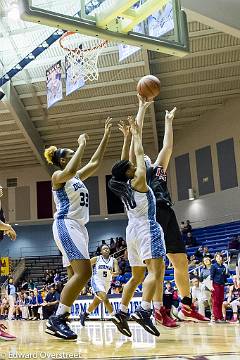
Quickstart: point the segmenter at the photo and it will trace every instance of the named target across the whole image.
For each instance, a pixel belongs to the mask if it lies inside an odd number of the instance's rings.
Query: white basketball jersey
[[[54,219],[61,219],[66,218],[75,220],[79,221],[81,225],[86,224],[89,220],[89,194],[87,189],[83,182],[82,182],[78,176],[75,177],[67,181],[62,188],[57,190],[53,190],[53,195],[56,206],[56,211],[54,215]]]
[[[112,257],[108,257],[110,258],[106,259],[101,255],[97,257],[97,259],[96,263],[93,268],[93,276],[97,277],[99,279],[110,282],[112,279],[111,271],[112,272],[114,268],[114,258]]]
[[[137,190],[132,189],[136,205],[133,209],[129,208],[129,209],[126,208],[127,213],[129,221],[132,221],[136,219],[149,220],[157,221],[156,220],[156,200],[153,192],[151,188],[149,186],[148,188],[148,192],[144,193],[136,191]]]

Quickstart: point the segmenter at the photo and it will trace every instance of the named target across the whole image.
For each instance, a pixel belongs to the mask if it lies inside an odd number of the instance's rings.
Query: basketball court
[[[0,359],[7,359],[11,358],[10,353],[14,354],[25,354],[26,358],[35,358],[37,359],[46,358],[52,359],[57,358],[70,358],[91,359],[130,359],[143,360],[147,359],[200,360],[236,360],[240,359],[239,350],[239,325],[231,326],[227,325],[183,324],[180,329],[174,330],[162,330],[159,340],[155,338],[146,332],[138,325],[131,323],[130,327],[133,334],[132,339],[129,339],[117,332],[114,325],[110,322],[94,321],[87,322],[85,329],[77,322],[73,322],[73,330],[79,334],[79,338],[77,342],[64,342],[48,335],[44,333],[45,325],[43,321],[37,322],[24,322],[20,321],[9,324],[9,330],[18,337],[18,342],[1,342]]]
[[[44,147],[54,144],[58,147],[76,148],[76,136],[85,131],[90,137],[83,161],[89,160],[101,138],[106,118],[111,115],[115,128],[118,122],[137,112],[136,90],[139,79],[151,73],[161,79],[161,93],[147,111],[143,134],[144,149],[151,156],[157,155],[164,132],[163,120],[166,108],[178,107],[174,128],[175,132],[198,121],[203,113],[220,108],[227,101],[240,97],[240,32],[232,31],[230,26],[226,27],[204,15],[198,16],[196,9],[184,8],[179,0],[31,0],[8,1],[2,0],[0,6],[3,16],[0,22],[0,86],[6,95],[0,105],[0,171],[16,170],[23,174],[30,167],[41,165],[49,176],[53,173],[43,158]],[[72,327],[79,335],[77,343],[61,341],[44,333],[45,321],[7,321],[9,332],[17,335],[17,342],[0,342],[0,359],[21,358],[51,359],[58,358],[109,359],[240,360],[240,325],[183,323],[179,329],[167,331],[163,328],[160,338],[155,338],[147,333],[138,325],[132,322],[130,326],[133,334],[130,340],[120,334],[110,321],[89,321],[83,329],[77,320],[72,323]],[[105,157],[108,173],[110,164],[120,156],[122,140],[117,131],[113,131]],[[106,219],[106,203],[101,208],[99,219]],[[26,216],[22,223],[30,225],[31,219]],[[16,222],[17,218],[10,212],[10,221]],[[12,9],[16,10],[10,19],[7,13]],[[100,185],[105,186],[103,176]]]

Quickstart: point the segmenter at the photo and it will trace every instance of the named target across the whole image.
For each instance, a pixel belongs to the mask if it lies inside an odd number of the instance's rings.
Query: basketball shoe
[[[6,332],[7,329],[5,325],[1,324],[0,325],[0,339],[2,340],[11,341],[16,340],[16,337]]]
[[[47,328],[45,332],[53,336],[67,340],[77,340],[77,334],[76,334],[72,331],[67,323],[69,313],[64,313],[66,314],[55,316],[57,315],[52,315],[48,320],[47,324]]]
[[[159,309],[154,309],[154,315],[155,321],[156,323],[165,327],[169,329],[174,329],[180,327],[180,325],[168,315],[166,308],[163,306]]]
[[[111,321],[115,324],[118,330],[124,335],[130,337],[132,336],[132,334],[129,327],[127,320],[129,320],[129,315],[126,313],[120,310],[118,312],[111,317]]]
[[[178,316],[181,320],[188,321],[201,322],[205,322],[210,321],[210,319],[202,315],[198,312],[193,304],[192,303],[191,307],[182,304],[181,310],[179,311]]]
[[[131,315],[131,319],[135,320],[135,321],[143,327],[146,331],[155,336],[160,336],[160,332],[158,330],[154,325],[151,319],[151,315],[152,311],[151,310],[147,311],[140,307],[132,314]]]
[[[80,322],[82,326],[85,326],[85,321],[88,317],[90,315],[86,312],[82,312],[80,315]]]

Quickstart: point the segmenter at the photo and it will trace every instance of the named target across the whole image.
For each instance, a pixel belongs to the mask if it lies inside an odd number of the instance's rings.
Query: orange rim
[[[67,32],[63,34],[59,41],[61,48],[69,52],[86,52],[99,49],[107,46],[108,40],[101,40],[101,42],[96,46],[92,48],[85,49],[81,49],[77,48],[71,49],[67,47],[64,46],[62,42],[64,39],[73,35],[77,33],[76,32],[68,31]]]

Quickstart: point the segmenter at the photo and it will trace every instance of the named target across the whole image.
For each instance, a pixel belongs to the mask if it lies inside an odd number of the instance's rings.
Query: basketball
[[[159,79],[156,77],[152,75],[148,75],[143,77],[139,80],[137,87],[137,92],[143,97],[149,100],[153,99],[154,98],[160,94],[160,88],[161,84]]]

